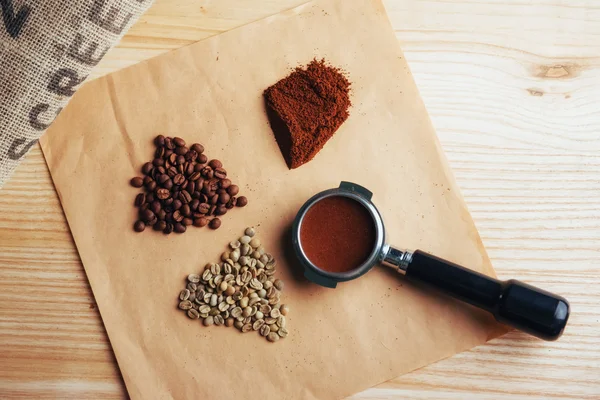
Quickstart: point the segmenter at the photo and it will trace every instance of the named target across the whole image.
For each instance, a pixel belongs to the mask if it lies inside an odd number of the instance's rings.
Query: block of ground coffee
[[[296,168],[311,160],[323,147],[347,118],[349,114],[348,110],[351,104],[349,96],[350,83],[341,70],[328,64],[323,60],[313,60],[304,68],[298,67],[287,77],[265,90],[264,94],[267,112],[271,126],[280,149],[290,169]]]

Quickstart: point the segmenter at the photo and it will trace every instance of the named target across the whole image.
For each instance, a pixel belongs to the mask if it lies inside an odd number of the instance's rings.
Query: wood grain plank
[[[600,150],[600,6],[593,0],[537,0],[533,1],[465,0],[387,0],[386,7],[447,156],[499,276],[521,279],[565,295],[572,303],[573,313],[566,333],[558,342],[545,343],[514,332],[477,348],[403,376],[352,397],[358,399],[600,399],[600,287]],[[125,398],[126,394],[109,343],[39,147],[33,149],[10,182],[0,191],[0,398]],[[221,1],[159,0],[95,70],[95,77],[303,3],[299,0]]]

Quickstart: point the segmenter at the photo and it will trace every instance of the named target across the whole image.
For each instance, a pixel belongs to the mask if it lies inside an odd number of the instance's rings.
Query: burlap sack
[[[57,116],[92,69],[154,0],[0,0],[2,19],[0,23],[0,188],[20,161]]]

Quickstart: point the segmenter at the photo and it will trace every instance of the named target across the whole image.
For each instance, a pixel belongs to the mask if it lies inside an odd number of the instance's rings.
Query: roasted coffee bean
[[[174,151],[177,155],[181,155],[185,154],[188,150],[187,147],[176,147],[174,150]]]
[[[143,182],[144,186],[153,181],[153,178],[149,176],[145,176],[143,179]]]
[[[248,203],[248,201],[246,197],[245,196],[241,196],[237,198],[236,205],[238,207],[243,207],[247,205]]]
[[[186,226],[179,222],[174,224],[174,231],[177,233],[184,233],[186,230]]]
[[[171,153],[168,158],[168,161],[171,166],[175,166],[177,163],[177,154],[173,153]]]
[[[224,204],[225,204],[229,201],[231,197],[230,195],[226,193],[221,193],[223,194],[220,194],[218,199],[219,203]]]
[[[151,192],[146,195],[146,202],[151,203],[155,200],[154,193]]]
[[[182,222],[183,225],[187,227],[188,226],[192,225],[193,224],[193,220],[190,218],[184,218]]]
[[[198,157],[197,162],[201,164],[206,164],[208,161],[208,159],[206,155],[202,154],[201,153]]]
[[[161,210],[161,205],[159,201],[153,201],[150,208],[154,213],[158,215],[158,214]]]
[[[222,168],[223,166],[222,162],[220,160],[214,159],[209,162],[209,166],[214,169],[218,168]]]
[[[171,223],[167,223],[165,228],[162,233],[169,234],[173,232],[173,224]]]
[[[145,221],[149,221],[152,220],[155,216],[155,215],[151,210],[147,209],[145,210],[143,210],[140,214],[141,218]]]
[[[224,179],[227,177],[227,173],[226,170],[220,167],[219,168],[215,168],[214,172],[214,176],[219,179]]]
[[[199,172],[193,172],[189,177],[190,181],[196,181],[201,177],[201,173]]]
[[[153,161],[153,165],[156,167],[163,166],[164,164],[164,160],[161,158],[155,158]]]
[[[182,185],[185,181],[185,177],[181,174],[177,174],[173,179],[173,183],[176,185]]]
[[[158,176],[157,177],[157,181],[160,185],[164,185],[164,183],[172,179],[166,174],[162,174]]]
[[[196,186],[195,182],[191,181],[188,181],[186,186],[184,188],[188,193],[193,194],[195,191]]]
[[[213,169],[211,167],[207,166],[201,170],[201,174],[204,178],[208,179],[212,179],[214,175]]]
[[[198,199],[202,202],[202,200],[200,200],[201,199],[201,195],[200,191],[196,190],[198,191],[196,191],[192,194],[192,198],[197,199]]]
[[[190,203],[190,208],[192,211],[193,212],[197,210],[200,203],[201,202],[197,199],[193,199]]]
[[[173,143],[173,139],[169,137],[165,137],[165,144],[164,144],[166,148],[171,149],[171,150],[175,148],[175,144]]]
[[[170,178],[173,178],[176,174],[177,176],[178,172],[176,168],[172,166],[171,165],[168,169],[167,167],[167,173]]]
[[[186,146],[186,144],[185,140],[179,137],[175,137],[172,139],[174,144],[177,146],[182,147]]]
[[[158,147],[155,152],[155,158],[160,158],[164,157],[165,149],[164,147]]]
[[[226,178],[224,179],[222,179],[219,184],[221,189],[227,189],[232,184],[230,179]]]
[[[172,153],[173,155],[173,150],[172,150],[165,146],[165,150],[166,149],[163,157],[164,159],[168,159],[169,158]]]
[[[194,161],[197,159],[198,153],[192,149],[185,154],[185,160],[188,161]]]
[[[144,193],[140,193],[136,196],[134,204],[137,207],[141,207],[145,202],[146,204],[146,196]]]
[[[189,203],[192,199],[191,195],[186,190],[182,190],[179,196],[179,199],[185,204]]]
[[[158,220],[156,216],[154,216],[150,221],[146,222],[146,225],[151,226],[153,226]]]
[[[172,210],[178,210],[182,207],[183,203],[180,200],[176,199],[175,199],[172,204],[171,206]]]
[[[210,180],[206,180],[203,184],[201,189],[201,193],[207,197],[211,193],[210,186]]]
[[[237,200],[238,199],[234,196],[233,195],[227,203],[226,206],[227,209],[231,209],[234,208]]]
[[[146,174],[150,174],[154,167],[152,163],[150,162],[148,162],[144,164],[141,170],[143,174],[148,175]]]
[[[164,188],[160,189],[159,188],[156,192],[156,195],[158,199],[163,200],[168,199],[170,196],[171,195],[169,190]]]
[[[154,191],[156,189],[157,185],[157,184],[154,180],[150,180],[145,186],[146,187],[148,191]]]
[[[201,218],[194,219],[194,221],[193,225],[197,227],[203,227],[209,224],[209,219],[205,217],[199,217]]]
[[[210,197],[209,202],[211,205],[215,205],[217,204],[219,199],[219,195],[215,194],[214,195]]]
[[[166,218],[166,211],[161,209],[161,210],[157,212],[159,213],[156,213],[158,219],[163,220]]]
[[[191,214],[191,210],[189,205],[188,204],[184,204],[181,208],[180,210],[181,214],[185,217],[189,217]]]
[[[207,203],[200,203],[198,207],[198,212],[202,214],[206,214],[208,213],[210,209],[210,205]]]
[[[163,184],[162,186],[166,189],[167,189],[171,190],[173,186],[173,183],[171,179],[169,178],[168,177],[168,175],[162,175],[167,177],[168,178]]]
[[[157,135],[154,140],[154,144],[157,146],[164,146],[165,144],[165,136],[161,135]]]
[[[232,196],[236,196],[239,192],[239,187],[236,185],[231,184],[227,189],[228,194]]]
[[[194,143],[190,148],[190,150],[195,152],[198,154],[202,154],[204,151],[204,146],[198,143]]]
[[[212,205],[209,210],[208,215],[214,215],[214,214],[216,210],[216,205]]]
[[[173,212],[172,216],[173,220],[177,222],[181,222],[182,221],[184,217],[183,216],[180,212],[181,211],[177,210]]]
[[[189,161],[191,162],[186,162],[185,167],[185,172],[186,176],[187,176],[191,175],[194,171],[194,164],[196,163]]]
[[[140,232],[144,231],[146,226],[144,222],[139,220],[137,221],[136,221],[134,225],[134,229],[136,232]]]
[[[158,231],[162,231],[166,228],[166,224],[167,224],[163,219],[162,221],[158,221],[153,227],[154,230]]]
[[[130,183],[133,187],[140,188],[144,185],[144,179],[141,177],[135,177],[131,179]]]
[[[221,220],[218,218],[214,218],[210,221],[209,225],[209,229],[210,228],[214,230],[218,229],[221,225]]]
[[[186,160],[184,156],[180,155],[178,155],[176,161],[177,165],[182,165],[184,164]]]
[[[224,205],[221,205],[217,207],[215,211],[215,215],[221,216],[226,214],[228,210],[227,209]]]

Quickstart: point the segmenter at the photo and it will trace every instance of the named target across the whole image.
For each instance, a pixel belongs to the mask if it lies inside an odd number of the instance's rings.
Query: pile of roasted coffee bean
[[[144,176],[131,178],[130,184],[137,188],[144,188],[144,192],[138,194],[134,203],[139,209],[139,216],[133,227],[136,232],[143,232],[147,226],[152,226],[154,230],[169,234],[173,232],[182,233],[186,231],[186,227],[192,225],[199,227],[208,226],[212,229],[217,229],[222,225],[219,216],[225,215],[231,208],[247,206],[248,200],[243,196],[238,196],[239,188],[229,179],[221,161],[214,159],[209,161],[201,144],[195,143],[188,148],[184,140],[177,137],[172,138],[159,135],[154,140],[156,147],[154,160],[144,164],[141,170]]]
[[[184,310],[190,319],[200,319],[204,326],[216,325],[233,326],[242,332],[257,331],[271,343],[287,336],[286,317],[289,311],[289,306],[280,303],[281,292],[284,286],[283,282],[275,277],[276,262],[272,255],[265,251],[253,228],[247,228],[243,236],[229,244],[229,249],[221,255],[221,263],[208,263],[200,274],[190,274],[187,278],[187,286],[179,294],[179,309]]]

